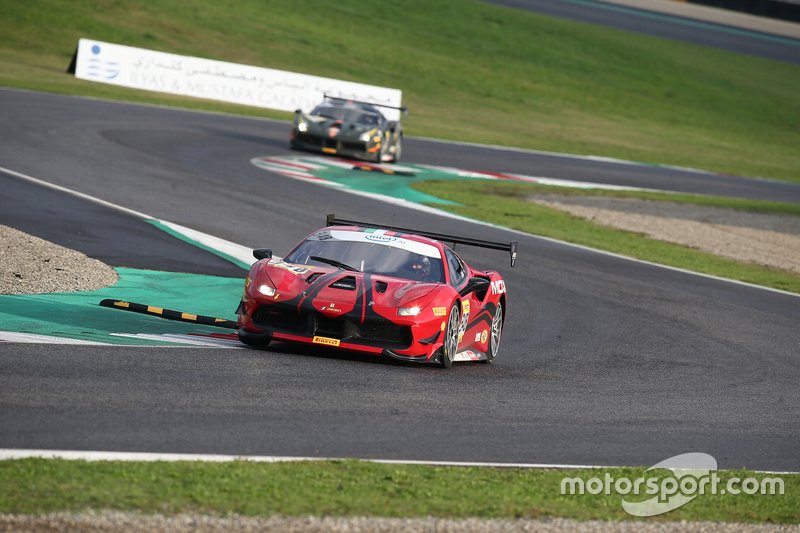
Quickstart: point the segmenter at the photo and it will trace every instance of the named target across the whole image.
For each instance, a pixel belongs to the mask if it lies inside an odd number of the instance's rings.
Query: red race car
[[[256,249],[253,253],[258,260],[251,268],[245,282],[244,294],[238,309],[238,335],[241,342],[254,347],[266,347],[272,340],[322,345],[351,351],[385,356],[404,361],[438,364],[448,368],[455,361],[493,362],[498,352],[507,305],[506,287],[502,276],[494,271],[479,271],[466,264],[453,250],[459,244],[509,251],[513,268],[516,257],[517,242],[501,243],[340,219],[328,214],[326,227],[311,234],[282,259],[274,258],[270,249]]]

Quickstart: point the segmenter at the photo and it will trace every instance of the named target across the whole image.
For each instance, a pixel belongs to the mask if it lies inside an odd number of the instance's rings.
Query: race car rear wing
[[[463,237],[433,232],[385,225],[368,222],[362,222],[336,218],[335,214],[329,214],[326,218],[326,226],[342,225],[349,226],[358,226],[370,228],[382,229],[422,236],[446,242],[450,242],[454,244],[460,244],[504,251],[509,251],[511,260],[511,267],[514,267],[516,260],[518,241],[511,241],[507,243],[483,240],[469,237]]]
[[[385,108],[398,110],[407,116],[408,112],[408,106],[401,106],[399,107],[386,105],[373,102],[361,101],[348,98],[330,95],[324,93],[323,96],[325,100],[335,100],[343,102],[350,102],[363,104],[370,105],[377,107],[381,107]]]

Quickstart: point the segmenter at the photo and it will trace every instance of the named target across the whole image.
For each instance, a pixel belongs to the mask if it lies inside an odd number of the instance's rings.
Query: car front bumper
[[[399,322],[382,321],[378,323],[361,322],[349,317],[333,319],[324,317],[318,312],[303,312],[299,314],[296,309],[280,309],[274,304],[260,304],[253,300],[241,302],[238,310],[238,335],[251,341],[272,340],[323,346],[340,350],[390,357],[397,360],[417,362],[435,362],[437,350],[443,345],[443,335],[439,317],[434,321],[418,324],[410,320]]]
[[[382,145],[378,143],[355,141],[350,141],[334,138],[320,136],[309,133],[301,133],[293,130],[290,141],[292,147],[296,149],[320,152],[363,160],[374,160]]]

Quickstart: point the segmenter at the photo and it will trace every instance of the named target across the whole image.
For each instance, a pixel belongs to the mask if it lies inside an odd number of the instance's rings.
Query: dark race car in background
[[[325,95],[325,99],[309,113],[304,113],[301,109],[296,111],[290,138],[291,148],[315,151],[374,162],[397,162],[401,158],[403,131],[401,122],[387,119],[379,108],[397,109],[406,114],[407,109],[351,100],[336,98]]]
[[[327,226],[311,234],[282,259],[273,258],[270,249],[253,250],[257,261],[251,268],[245,282],[244,294],[238,309],[238,337],[244,344],[263,348],[273,340],[320,345],[414,362],[435,363],[448,368],[455,361],[493,361],[498,353],[507,306],[506,286],[499,272],[477,270],[465,263],[446,242],[509,251],[512,267],[516,257],[517,242],[502,243],[338,219],[329,214]]]

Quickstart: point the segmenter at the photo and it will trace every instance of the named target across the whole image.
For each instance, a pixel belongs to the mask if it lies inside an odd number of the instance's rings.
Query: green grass
[[[569,518],[614,520],[632,518],[620,507],[620,496],[560,495],[561,480],[564,476],[588,478],[609,473],[615,478],[637,479],[645,469],[635,468],[566,471],[530,469],[390,465],[351,461],[290,463],[122,462],[92,462],[40,459],[0,461],[0,513],[40,514],[49,512],[105,509],[168,514],[190,512],[218,515],[230,514],[303,516],[308,515],[411,517],[415,516],[507,518],[560,516]],[[800,522],[800,475],[781,475],[785,487],[784,496],[702,495],[683,507],[654,519],[793,523]],[[762,474],[729,471],[719,473],[723,481],[731,476],[763,478]],[[645,495],[627,498],[631,501],[648,499]]]
[[[545,236],[662,264],[793,292],[800,293],[800,274],[719,257],[684,246],[651,239],[641,234],[608,228],[555,209],[531,203],[526,198],[537,193],[551,193],[581,195],[594,195],[644,198],[653,200],[686,202],[701,205],[742,209],[750,211],[800,216],[800,207],[794,204],[700,196],[616,191],[588,191],[514,183],[490,183],[475,181],[441,181],[415,182],[413,188],[434,196],[456,202],[461,205],[436,205],[441,209],[533,234]]]
[[[80,36],[164,51],[315,74],[402,89],[411,111],[406,123],[408,134],[579,153],[589,153],[657,163],[673,164],[800,182],[800,67],[792,65],[502,8],[467,0],[388,2],[378,0],[331,2],[320,0],[242,0],[230,2],[166,0],[155,3],[142,0],[0,1],[0,85],[279,117],[286,114],[112,87],[73,79],[64,72]]]
[[[481,191],[506,198],[518,198],[523,199],[533,195],[586,196],[614,198],[625,198],[647,200],[669,203],[681,203],[709,207],[725,208],[748,212],[781,215],[800,216],[800,204],[752,199],[747,199],[706,195],[666,192],[590,189],[522,183],[518,182],[472,182],[470,182],[481,187]],[[420,189],[425,187],[421,184]]]

